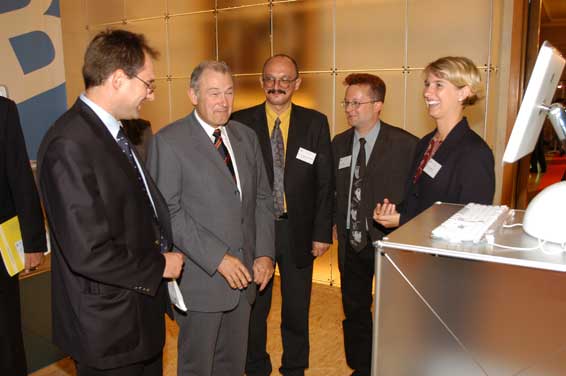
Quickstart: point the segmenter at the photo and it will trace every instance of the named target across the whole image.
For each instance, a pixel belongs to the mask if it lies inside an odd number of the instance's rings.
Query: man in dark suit
[[[371,306],[372,302],[372,283],[374,275],[374,249],[371,242],[381,239],[385,233],[385,229],[374,224],[372,219],[373,209],[377,202],[382,202],[385,197],[399,200],[403,198],[405,184],[410,170],[417,138],[405,131],[387,124],[379,119],[385,97],[386,85],[379,77],[369,74],[351,74],[345,78],[346,91],[343,103],[348,123],[352,127],[335,137],[332,143],[334,163],[336,199],[334,221],[339,247],[339,265],[341,276],[342,301],[345,317],[343,323],[345,350],[348,365],[354,370],[353,375],[369,375],[371,366],[372,332]]]
[[[229,67],[224,62],[206,61],[198,65],[191,74],[189,97],[195,109],[192,113],[162,129],[152,140],[148,157],[148,166],[167,202],[171,215],[175,247],[186,255],[186,267],[180,283],[181,291],[187,304],[188,312],[175,314],[180,327],[178,341],[178,376],[210,376],[243,375],[244,369],[250,310],[256,294],[255,282],[262,291],[272,277],[274,252],[273,223],[274,218],[271,195],[259,145],[253,131],[234,121],[229,121],[234,95],[233,81]]]
[[[51,232],[52,256],[53,341],[75,360],[79,376],[111,375],[162,376],[162,350],[165,338],[164,312],[171,310],[164,278],[179,277],[183,262],[182,254],[169,252],[171,241],[171,228],[167,206],[143,165],[142,161],[124,135],[119,119],[137,118],[143,101],[154,99],[154,73],[152,60],[158,53],[147,44],[143,35],[121,30],[100,32],[90,43],[85,54],[83,73],[86,90],[69,110],[58,119],[45,136],[39,150],[39,172],[40,188]]]
[[[245,124],[254,130],[258,137],[274,198],[273,202],[276,212],[276,260],[280,270],[282,299],[281,328],[283,351],[280,372],[285,375],[302,375],[309,364],[309,310],[312,282],[313,260],[327,251],[332,241],[332,164],[329,127],[326,116],[316,111],[292,104],[293,93],[300,88],[301,80],[296,62],[289,56],[280,54],[270,58],[265,62],[260,83],[266,95],[266,102],[234,113],[232,118]],[[272,369],[269,355],[266,350],[267,327],[266,323],[271,304],[272,292],[272,282],[260,293],[252,309],[246,368],[247,376],[269,375]]]
[[[45,231],[42,212],[28,157],[18,114],[16,104],[10,100],[0,96],[0,224],[17,215],[19,221],[25,255],[25,272],[35,269],[41,264],[46,247]],[[22,337],[20,313],[20,299],[18,275],[10,277],[3,263],[0,266],[0,374],[18,376],[27,375],[26,361]]]

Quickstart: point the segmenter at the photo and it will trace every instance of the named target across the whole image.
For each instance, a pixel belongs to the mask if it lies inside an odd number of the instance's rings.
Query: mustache
[[[281,89],[269,89],[268,92],[268,94],[275,94],[277,93],[285,95],[286,93],[287,92]]]

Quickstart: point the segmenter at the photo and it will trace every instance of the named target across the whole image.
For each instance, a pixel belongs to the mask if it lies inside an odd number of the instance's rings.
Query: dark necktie
[[[148,192],[142,176],[142,172],[140,171],[136,162],[133,155],[128,139],[123,131],[121,127],[117,135],[117,142],[121,149],[128,159],[134,169],[135,170],[138,182],[146,198],[146,201],[153,216],[153,219],[155,224],[159,230],[160,236],[160,248],[161,252],[166,252],[169,248],[168,242],[163,235],[162,230],[155,212]]]
[[[284,204],[284,159],[285,153],[282,132],[280,126],[281,122],[279,118],[276,118],[271,138],[271,145],[273,161],[274,178],[273,185],[273,194],[275,211],[277,217],[281,216],[285,211]]]
[[[234,181],[237,185],[237,180],[235,172],[230,154],[226,146],[223,141],[221,134],[221,128],[216,128],[213,133],[214,139],[214,145],[217,150],[222,158],[231,174]]]
[[[353,249],[359,252],[366,246],[367,242],[366,222],[361,213],[362,185],[366,167],[365,142],[367,141],[363,138],[359,138],[359,151],[356,162],[352,183],[350,203],[350,236],[349,240]]]

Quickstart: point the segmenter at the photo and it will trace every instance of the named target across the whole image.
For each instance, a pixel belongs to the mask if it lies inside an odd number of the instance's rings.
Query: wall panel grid
[[[176,80],[187,81],[193,67],[204,59],[225,60],[232,68],[236,77],[260,77],[263,60],[275,53],[288,53],[297,59],[305,82],[327,81],[325,77],[330,77],[333,85],[306,93],[300,97],[306,104],[326,111],[335,133],[347,128],[339,104],[344,90],[340,78],[351,72],[368,72],[391,78],[385,81],[389,85],[403,85],[393,90],[400,98],[387,97],[383,117],[391,122],[421,136],[433,127],[426,115],[419,88],[409,81],[422,81],[421,71],[426,64],[438,57],[448,55],[462,55],[470,57],[484,74],[486,100],[470,113],[475,130],[487,138],[489,134],[486,114],[490,106],[491,79],[498,67],[492,56],[494,45],[492,33],[494,0],[476,0],[464,3],[445,0],[282,0],[278,1],[236,0],[86,0],[87,29],[91,35],[106,27],[120,27],[145,34],[162,51],[162,57],[156,66],[158,80],[166,82],[168,101],[166,123],[173,120],[178,113],[171,103],[179,101],[171,97],[180,92],[174,89]],[[240,108],[253,104],[261,95],[258,79],[242,80],[235,107]],[[164,126],[160,120],[156,128]],[[409,88],[416,92],[408,93]]]
[[[263,100],[263,93],[259,85],[262,65],[266,58],[276,53],[287,53],[298,61],[303,81],[301,89],[295,94],[294,102],[327,113],[333,136],[348,127],[340,105],[344,92],[343,79],[351,72],[370,72],[383,78],[388,87],[382,119],[422,137],[434,128],[434,123],[428,117],[422,96],[423,79],[422,72],[427,63],[441,56],[457,55],[470,57],[482,72],[485,88],[485,100],[465,111],[472,126],[494,148],[496,124],[492,124],[497,106],[498,95],[497,74],[499,68],[497,58],[501,35],[494,35],[493,30],[499,30],[499,9],[504,0],[474,0],[465,2],[448,0],[157,0],[83,0],[87,31],[92,37],[96,32],[109,27],[119,27],[146,34],[150,42],[161,51],[162,57],[155,65],[158,84],[157,100],[143,108],[142,116],[150,120],[155,131],[192,110],[186,94],[190,72],[203,59],[225,60],[234,72],[236,90],[235,109],[251,106]],[[332,282],[335,276],[330,275],[322,279]]]

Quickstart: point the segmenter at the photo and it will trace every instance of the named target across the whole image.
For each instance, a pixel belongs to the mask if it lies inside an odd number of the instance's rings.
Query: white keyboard
[[[505,218],[508,211],[508,206],[495,206],[470,203],[454,214],[439,226],[433,230],[431,236],[435,238],[445,239],[451,242],[465,242],[470,241],[476,243],[480,242],[483,238],[485,234],[494,224],[498,224]]]

